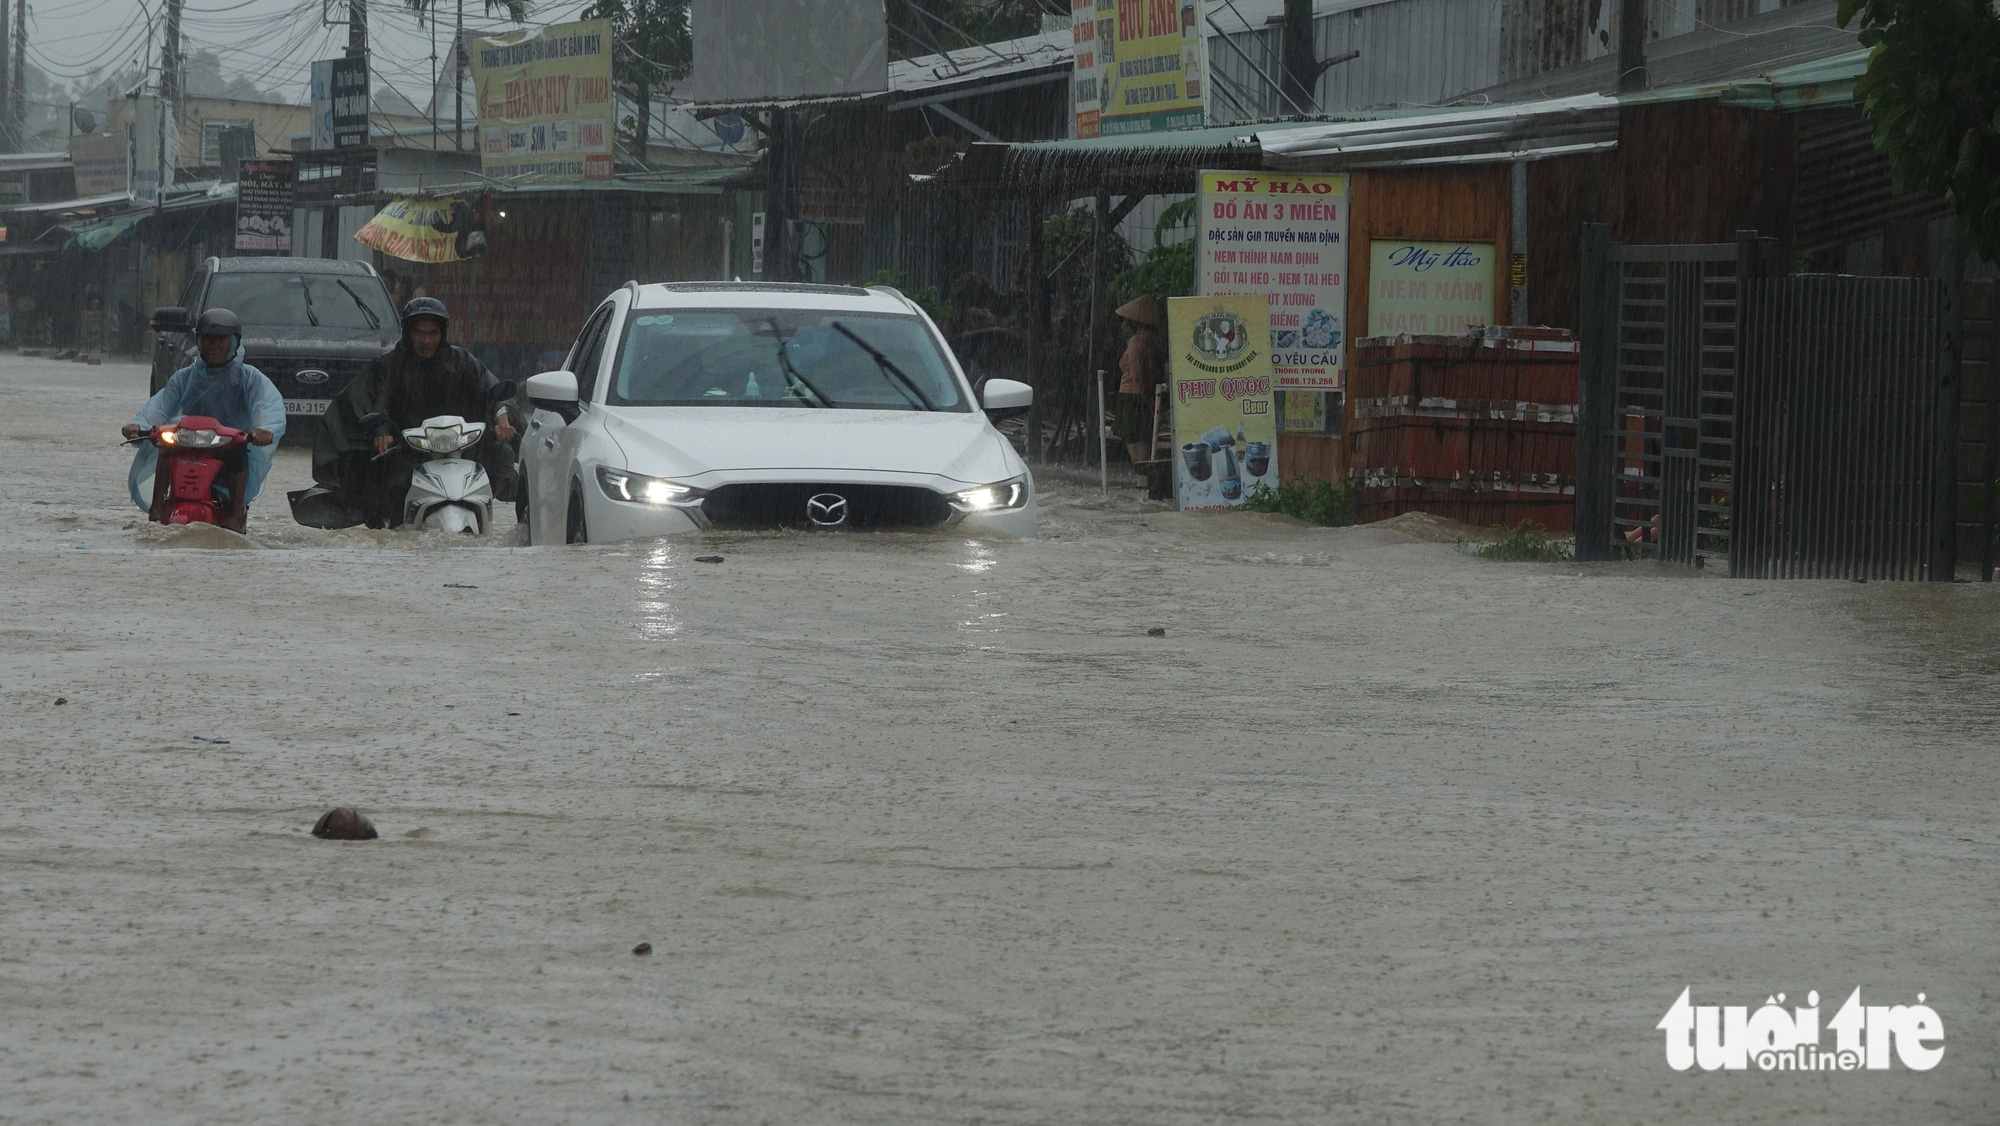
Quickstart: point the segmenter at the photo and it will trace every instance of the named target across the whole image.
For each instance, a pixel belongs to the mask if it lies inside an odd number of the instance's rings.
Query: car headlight
[[[657,505],[669,505],[701,496],[701,490],[660,478],[632,473],[607,467],[599,467],[596,472],[601,488],[607,497],[616,501]]]
[[[1018,477],[1007,481],[957,492],[951,495],[950,503],[953,508],[963,513],[972,513],[1016,509],[1024,505],[1029,494],[1025,477]]]

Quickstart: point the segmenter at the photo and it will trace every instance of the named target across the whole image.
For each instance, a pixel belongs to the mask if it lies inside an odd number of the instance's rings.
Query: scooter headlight
[[[451,453],[459,451],[467,444],[467,438],[458,427],[430,427],[425,430],[423,441],[423,448],[432,453]]]
[[[701,490],[664,479],[600,466],[596,472],[601,488],[607,497],[616,501],[654,505],[668,505],[686,501],[701,495]]]
[[[226,444],[227,440],[211,429],[180,429],[163,434],[163,440],[182,448],[199,449],[213,448]]]
[[[950,503],[953,508],[962,513],[974,513],[1016,509],[1023,506],[1028,494],[1025,477],[1018,477],[1007,481],[958,492],[951,496]]]

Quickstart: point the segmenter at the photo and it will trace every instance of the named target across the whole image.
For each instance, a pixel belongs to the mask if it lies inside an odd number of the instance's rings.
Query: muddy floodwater
[[[1990,1123],[2000,1119],[2000,597],[1982,584],[1749,583],[1648,564],[1500,564],[1467,556],[1433,523],[1328,531],[1260,515],[1186,517],[1081,476],[1043,475],[1043,538],[1013,543],[937,535],[776,535],[528,549],[510,523],[476,546],[398,532],[317,533],[289,524],[281,494],[306,482],[304,453],[284,451],[245,538],[147,526],[126,499],[118,428],[145,395],[145,369],[7,358],[0,375],[0,1122],[1070,1123]],[[1800,1007],[1817,990],[1823,1026],[1856,987],[1865,1005],[1934,1007],[1946,1054],[1931,1071],[1673,1071],[1657,1024],[1687,987],[1696,1005]],[[379,841],[315,841],[314,819],[340,803],[366,811]]]

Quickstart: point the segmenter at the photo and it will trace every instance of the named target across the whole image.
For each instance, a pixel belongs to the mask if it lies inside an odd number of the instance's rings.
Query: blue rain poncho
[[[244,430],[264,429],[274,435],[271,445],[248,445],[247,501],[255,499],[268,472],[278,443],[285,431],[286,417],[283,399],[273,383],[260,370],[243,362],[244,348],[238,336],[228,360],[220,365],[210,365],[198,357],[193,364],[175,373],[160,392],[148,400],[131,421],[147,429],[191,415],[212,417],[225,425]],[[138,447],[128,478],[131,497],[141,510],[150,510],[150,495],[142,493],[140,485],[155,472],[159,450],[148,442]]]

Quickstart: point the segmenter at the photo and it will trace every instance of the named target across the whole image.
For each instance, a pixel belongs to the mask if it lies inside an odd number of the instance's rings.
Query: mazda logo
[[[837,494],[825,493],[812,496],[806,503],[806,512],[809,519],[815,526],[831,527],[845,524],[849,516],[849,508],[847,499]]]
[[[305,369],[297,372],[295,378],[300,384],[315,385],[327,382],[330,378],[329,372],[316,369]]]

